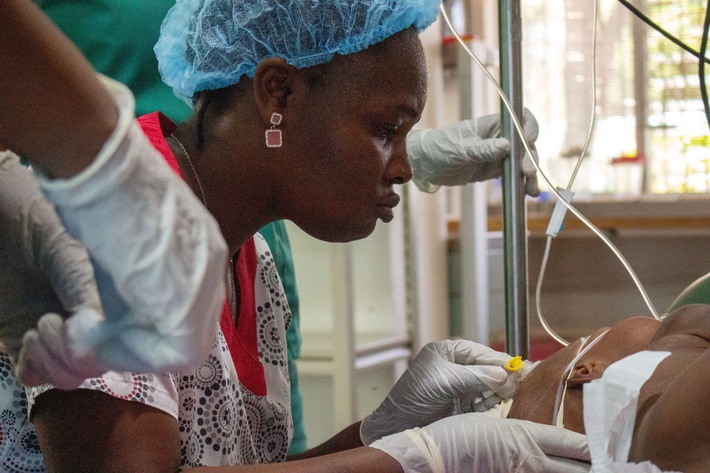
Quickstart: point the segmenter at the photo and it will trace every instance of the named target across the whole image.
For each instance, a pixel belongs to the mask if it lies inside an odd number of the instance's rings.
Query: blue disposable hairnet
[[[258,62],[269,57],[280,57],[299,69],[329,62],[336,53],[343,55],[359,52],[411,26],[420,32],[435,21],[441,0],[179,0],[168,13],[162,25],[160,38],[155,47],[162,79],[172,87],[178,97],[190,101],[196,92],[224,87],[237,83],[244,74],[253,78]]]

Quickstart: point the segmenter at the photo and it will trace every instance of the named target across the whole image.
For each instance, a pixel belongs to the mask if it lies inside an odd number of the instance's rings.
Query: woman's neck
[[[248,238],[269,222],[278,218],[270,208],[271,181],[263,176],[262,167],[253,164],[263,162],[258,155],[261,151],[246,145],[250,140],[245,138],[243,143],[235,139],[221,139],[219,134],[211,133],[205,140],[201,149],[197,149],[198,138],[191,123],[187,122],[177,128],[168,142],[177,159],[184,179],[217,221],[230,250],[230,254],[234,254]]]

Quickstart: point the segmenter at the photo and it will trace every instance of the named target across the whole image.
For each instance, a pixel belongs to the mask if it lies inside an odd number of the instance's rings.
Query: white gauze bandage
[[[584,421],[592,462],[592,473],[661,473],[661,470],[650,462],[628,463],[628,459],[636,416],[640,389],[651,376],[657,367],[671,353],[666,351],[641,351],[615,362],[606,369],[601,378],[584,385],[583,397],[584,403]]]

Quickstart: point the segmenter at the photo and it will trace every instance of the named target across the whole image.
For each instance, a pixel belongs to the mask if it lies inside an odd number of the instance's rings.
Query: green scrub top
[[[136,116],[159,110],[176,123],[184,121],[192,112],[189,106],[175,96],[171,88],[162,82],[153,48],[159,37],[160,26],[166,13],[174,4],[174,0],[38,0],[37,3],[52,20],[78,47],[97,71],[128,86],[136,98]],[[274,222],[260,231],[271,248],[292,313],[291,323],[287,331],[287,342],[291,384],[291,403],[294,426],[294,438],[288,453],[296,453],[306,449],[306,437],[303,423],[302,400],[298,386],[295,361],[300,355],[300,342],[298,297],[290,245],[284,222]]]

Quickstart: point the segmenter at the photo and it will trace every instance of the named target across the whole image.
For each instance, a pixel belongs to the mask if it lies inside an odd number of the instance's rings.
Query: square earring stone
[[[271,148],[278,147],[282,147],[282,134],[281,130],[275,129],[266,130],[265,135],[266,146]]]

